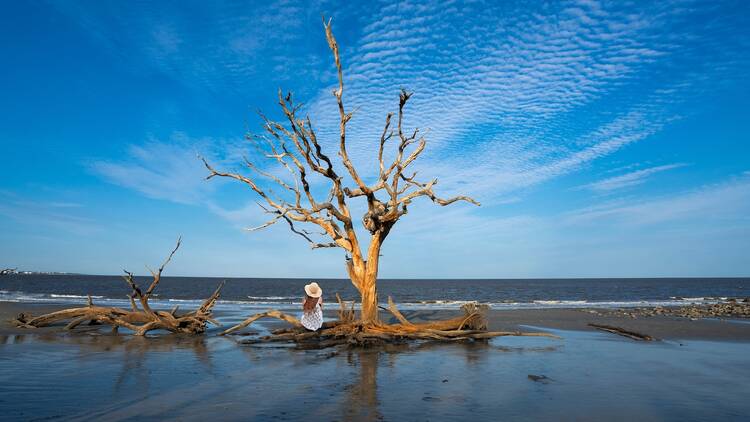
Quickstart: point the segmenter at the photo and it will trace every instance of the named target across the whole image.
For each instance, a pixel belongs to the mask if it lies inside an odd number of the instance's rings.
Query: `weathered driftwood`
[[[614,326],[590,323],[588,325],[597,329],[633,339],[637,341],[652,341],[656,339],[652,336],[636,332],[619,327]]]
[[[181,244],[179,238],[175,247],[161,266],[157,271],[152,271],[153,280],[144,293],[136,283],[132,273],[125,271],[124,279],[133,292],[129,295],[131,310],[114,307],[104,307],[94,305],[89,295],[87,306],[62,310],[35,317],[27,313],[22,313],[13,321],[18,327],[29,328],[37,328],[51,325],[59,322],[68,321],[64,328],[70,330],[88,321],[90,325],[99,324],[110,325],[115,332],[121,327],[131,330],[136,335],[143,336],[149,331],[161,329],[176,333],[198,334],[204,332],[208,323],[220,325],[212,316],[212,309],[219,297],[223,282],[219,285],[212,295],[204,301],[198,309],[179,315],[177,306],[169,311],[153,310],[149,303],[149,299],[158,285],[164,268],[171,260]]]
[[[249,344],[269,342],[290,342],[302,347],[322,348],[344,344],[366,345],[371,343],[394,342],[410,340],[449,341],[460,341],[481,340],[504,336],[534,336],[560,338],[552,334],[542,332],[488,331],[485,314],[488,309],[486,305],[467,304],[462,307],[464,315],[447,320],[413,323],[403,316],[389,296],[387,309],[399,322],[395,324],[387,324],[380,321],[376,323],[367,323],[355,319],[353,308],[347,308],[346,304],[337,296],[340,307],[338,321],[326,322],[319,331],[307,331],[296,318],[275,309],[252,315],[240,323],[224,331],[220,335],[230,334],[242,329],[262,318],[277,318],[290,323],[292,327],[273,331],[270,335],[242,340],[242,344]]]

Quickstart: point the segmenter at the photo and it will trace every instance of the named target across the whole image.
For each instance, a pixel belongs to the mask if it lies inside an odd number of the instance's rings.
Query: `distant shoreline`
[[[90,274],[77,273],[59,272],[54,272],[32,271],[25,271],[13,270],[9,271],[8,269],[0,271],[0,276],[23,275],[55,275],[59,276],[76,275],[81,275],[90,276]]]
[[[705,279],[728,280],[750,280],[750,275],[742,276],[653,276],[631,277],[498,277],[494,278],[478,277],[466,277],[462,278],[442,277],[396,278],[380,278],[377,282],[412,281],[420,282],[441,281],[547,281],[551,282],[560,281],[599,281],[656,280],[698,280]],[[281,277],[259,276],[212,276],[172,275],[164,274],[163,279],[202,279],[221,280],[225,279],[232,280],[293,280],[350,281],[345,277]],[[100,274],[68,272],[20,271],[12,273],[4,273],[0,275],[47,275],[70,276],[103,277],[121,277],[122,273]],[[135,274],[136,277],[150,277],[150,274]]]

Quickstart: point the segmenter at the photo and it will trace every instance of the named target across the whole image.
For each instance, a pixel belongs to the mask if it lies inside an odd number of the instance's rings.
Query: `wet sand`
[[[750,320],[716,319],[704,319],[692,320],[684,318],[661,316],[634,318],[612,315],[601,315],[600,310],[586,309],[525,309],[515,310],[490,311],[488,315],[489,330],[505,331],[528,330],[528,326],[565,330],[596,331],[589,323],[610,325],[668,340],[693,339],[731,341],[750,341]],[[413,311],[404,311],[403,314],[409,319],[415,321],[444,318],[461,314],[459,312],[440,311],[436,312]]]
[[[750,393],[750,324],[709,320],[692,321],[665,317],[642,318],[606,317],[579,310],[549,309],[490,312],[490,329],[535,329],[552,331],[563,339],[506,337],[475,344],[413,344],[366,350],[341,348],[315,351],[237,344],[243,336],[217,337],[215,328],[204,336],[157,335],[146,338],[109,334],[94,327],[66,333],[58,327],[27,330],[10,327],[6,319],[23,310],[38,314],[59,308],[51,305],[1,303],[0,312],[0,412],[3,420],[133,420],[137,419],[218,420],[467,420],[716,420],[745,420],[750,408],[747,398]],[[590,329],[588,322],[614,325],[654,335],[663,341],[641,342]],[[409,312],[403,313],[414,319],[447,318],[451,312]],[[244,316],[225,311],[217,315],[221,323],[232,324]],[[261,332],[280,325],[270,320],[253,329]]]

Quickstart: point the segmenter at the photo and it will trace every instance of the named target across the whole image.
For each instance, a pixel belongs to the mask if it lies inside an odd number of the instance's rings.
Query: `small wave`
[[[695,303],[707,304],[721,302],[718,298],[714,300],[706,299],[702,301],[688,301],[681,299],[672,298],[667,300],[643,300],[621,301],[597,301],[575,300],[536,300],[529,302],[521,302],[509,300],[486,302],[477,302],[477,303],[489,305],[492,309],[501,310],[526,309],[565,308],[573,308],[577,309],[586,308],[622,308],[645,307],[668,306],[682,306]],[[413,302],[399,303],[400,308],[413,310],[424,309],[457,309],[462,305],[471,301],[454,301],[426,300]]]
[[[44,299],[44,295],[40,294],[28,293],[20,291],[10,291],[4,290],[0,292],[0,300],[11,302],[16,302],[31,301],[29,302],[38,301]]]
[[[445,299],[415,299],[401,301],[395,298],[400,308],[414,310],[458,309],[463,305],[469,303],[479,303],[488,305],[493,309],[503,310],[518,309],[573,308],[619,308],[665,306],[683,306],[693,304],[710,304],[725,301],[727,297],[686,297],[674,296],[667,299],[623,300],[597,301],[554,299],[542,299],[530,301],[520,301],[516,299],[498,299],[490,301],[479,301],[460,299],[451,300]],[[284,309],[297,309],[299,305],[299,298],[292,296],[282,296],[244,296],[248,299],[223,299],[218,301],[217,308],[228,310],[265,309],[273,308]],[[55,293],[51,294],[6,290],[0,290],[0,301],[18,302],[67,303],[81,304],[86,302],[87,296],[71,294]],[[186,298],[152,297],[152,305],[168,308],[178,304],[187,307],[199,307],[205,298],[190,299]],[[113,306],[129,306],[129,301],[121,297],[108,297],[97,295],[92,297],[97,304]]]
[[[226,304],[249,305],[273,305],[296,304],[296,302],[281,302],[268,300],[260,301],[252,300],[254,301],[242,300],[233,300],[221,299],[216,302],[219,303]],[[199,304],[205,300],[203,299],[183,299],[172,298],[168,299],[162,299],[160,300],[172,303]]]
[[[297,300],[301,298],[296,297],[274,296],[247,296],[248,299],[257,300]]]
[[[442,305],[462,305],[468,303],[476,302],[477,301],[467,300],[422,300],[424,301],[419,301],[418,303],[427,305],[431,304]]]

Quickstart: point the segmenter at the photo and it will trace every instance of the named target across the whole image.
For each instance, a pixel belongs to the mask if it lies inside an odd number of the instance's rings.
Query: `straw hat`
[[[310,284],[305,285],[304,289],[306,294],[311,297],[314,298],[318,298],[322,296],[322,290],[319,285],[315,282],[311,282]]]

